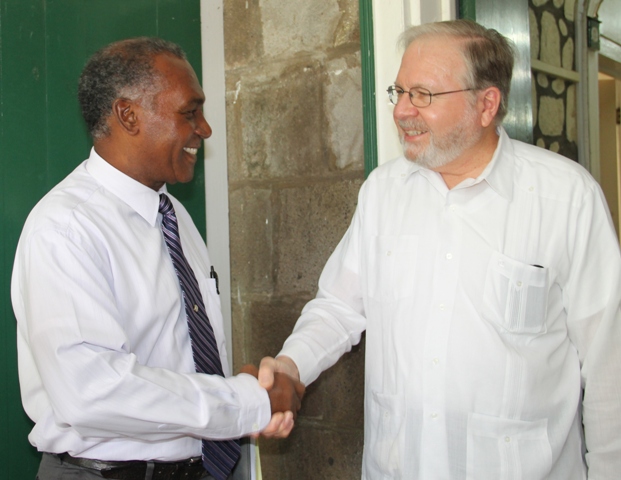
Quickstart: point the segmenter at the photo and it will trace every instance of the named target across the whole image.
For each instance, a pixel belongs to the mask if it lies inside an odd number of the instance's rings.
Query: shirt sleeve
[[[621,263],[619,246],[603,195],[598,185],[594,184],[591,191],[586,195],[578,213],[574,232],[568,232],[571,256],[570,267],[563,290],[564,303],[567,308],[569,336],[577,349],[580,361],[582,387],[584,391],[582,409],[586,446],[586,459],[590,480],[617,479],[621,468],[621,386],[619,380],[621,373]]]
[[[318,295],[304,307],[291,335],[286,341],[279,355],[289,356],[297,365],[302,383],[309,385],[324,371],[336,363],[340,357],[358,343],[366,326],[361,290],[360,262],[361,226],[363,215],[360,201],[351,224],[344,236],[326,264],[320,277]],[[364,185],[360,194],[360,200],[364,194]]]
[[[29,403],[33,410],[27,413],[36,420],[38,408],[53,408],[55,422],[74,430],[81,436],[89,438],[117,438],[121,436],[148,441],[155,441],[190,436],[200,438],[223,439],[236,438],[258,431],[266,426],[271,417],[268,394],[251,375],[241,375],[227,378],[196,373],[183,373],[140,364],[133,353],[130,339],[118,318],[111,281],[102,272],[106,259],[97,254],[87,243],[65,232],[47,231],[33,233],[18,250],[13,286],[13,300],[18,320],[20,348],[29,348],[29,354],[19,356],[28,359],[29,364],[20,364],[20,382],[24,398],[29,395],[44,400]]]

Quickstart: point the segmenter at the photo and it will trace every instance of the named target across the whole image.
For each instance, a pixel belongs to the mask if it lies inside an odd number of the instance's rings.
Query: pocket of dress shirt
[[[393,300],[414,295],[416,259],[418,242],[418,235],[403,235],[401,236],[376,236],[372,241],[371,250],[368,262],[368,285],[370,297],[385,300]]]
[[[215,280],[210,278],[204,278],[199,283],[200,288],[208,317],[216,335],[216,338],[224,338],[224,333],[222,329],[222,320],[220,299],[216,289]]]
[[[370,418],[368,424],[371,428],[366,429],[369,435],[369,448],[365,448],[365,455],[369,456],[370,463],[375,475],[373,478],[398,478],[402,469],[402,460],[401,429],[404,423],[403,401],[397,395],[385,394],[372,391],[372,396],[370,404]]]
[[[205,278],[200,281],[200,287],[204,302],[210,304],[214,308],[220,309],[221,307],[219,294],[217,292],[216,282],[215,279],[209,278]]]
[[[537,334],[546,332],[546,318],[548,298],[548,269],[519,262],[497,252],[493,252],[487,271],[483,300],[483,316],[488,319],[499,324],[506,330],[512,333],[525,334]]]
[[[467,480],[504,480],[515,479],[532,480],[546,478],[552,466],[552,453],[547,431],[547,419],[532,421],[514,420],[494,417],[475,413],[471,413],[468,418],[467,443]]]

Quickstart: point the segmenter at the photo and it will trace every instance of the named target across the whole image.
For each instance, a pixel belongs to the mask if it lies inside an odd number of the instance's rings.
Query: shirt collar
[[[513,181],[515,174],[515,163],[513,155],[513,146],[504,128],[498,126],[499,141],[496,149],[490,162],[478,178],[482,180],[485,180],[496,193],[507,200],[511,200],[513,195]]]
[[[157,192],[135,180],[114,167],[104,159],[92,148],[88,159],[86,163],[86,169],[103,187],[121,200],[140,215],[152,226],[156,225],[157,218],[159,207],[159,193],[167,193],[166,184]]]
[[[499,142],[491,160],[482,173],[475,179],[470,179],[469,185],[463,185],[466,188],[484,181],[498,194],[506,199],[511,200],[513,193],[513,181],[515,165],[513,154],[513,147],[509,138],[503,127],[498,127]],[[417,164],[402,157],[405,163],[404,170],[406,178],[418,171],[430,181],[430,174],[436,173],[424,168]]]

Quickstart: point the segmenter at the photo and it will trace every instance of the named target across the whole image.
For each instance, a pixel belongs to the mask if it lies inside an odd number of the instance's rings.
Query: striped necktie
[[[184,300],[193,355],[196,371],[201,373],[224,376],[213,330],[208,318],[197,280],[193,271],[186,259],[182,249],[177,221],[173,206],[166,194],[160,194],[159,212],[163,215],[162,222],[162,232],[180,284]],[[202,440],[202,455],[204,468],[217,480],[224,480],[229,476],[239,457],[241,449],[238,440],[220,441]]]

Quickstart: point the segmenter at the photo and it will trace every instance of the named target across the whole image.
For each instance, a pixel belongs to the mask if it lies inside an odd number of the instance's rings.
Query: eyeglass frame
[[[436,93],[432,93],[428,89],[421,87],[414,87],[407,91],[401,87],[395,84],[388,87],[386,91],[388,93],[390,104],[397,105],[399,97],[407,92],[409,96],[410,102],[414,107],[419,108],[425,108],[431,105],[433,97],[438,96],[454,93],[469,91],[474,91],[478,89],[474,88],[469,88],[451,91],[440,92]],[[414,104],[413,99],[412,90],[424,91],[421,93],[429,98],[429,103],[425,105],[418,105]],[[392,98],[391,90],[395,91],[398,94],[397,103],[392,102]],[[400,94],[397,89],[401,90]]]

